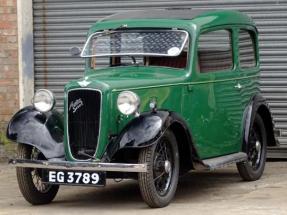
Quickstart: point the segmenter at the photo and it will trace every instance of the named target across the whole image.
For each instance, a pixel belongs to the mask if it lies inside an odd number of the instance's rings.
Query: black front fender
[[[29,106],[22,109],[15,114],[10,121],[7,128],[7,138],[15,142],[25,144],[31,145],[37,148],[44,154],[47,159],[56,158],[64,158],[63,131],[63,120],[61,114],[54,110],[46,113],[42,113],[36,110],[31,106]]]
[[[169,113],[167,112],[159,112],[155,113],[145,113],[131,121],[123,130],[119,136],[118,140],[117,141],[119,145],[119,148],[126,148],[131,147],[135,148],[144,147],[151,145],[161,134],[162,130],[167,127],[166,123],[167,117],[168,119]]]
[[[139,116],[130,121],[126,126],[120,133],[115,140],[111,141],[106,150],[105,157],[104,159],[110,160],[118,151],[124,148],[141,148],[146,147],[153,144],[161,135],[166,123],[167,119],[169,116],[169,112],[163,111],[158,111],[154,113],[147,112],[149,113],[143,113]]]

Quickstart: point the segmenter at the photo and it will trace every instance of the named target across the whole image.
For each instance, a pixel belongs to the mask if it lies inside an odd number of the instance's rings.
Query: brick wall
[[[17,4],[16,0],[0,0],[0,132],[4,131],[8,122],[14,112],[15,113],[19,108],[19,93],[18,58],[17,30]]]

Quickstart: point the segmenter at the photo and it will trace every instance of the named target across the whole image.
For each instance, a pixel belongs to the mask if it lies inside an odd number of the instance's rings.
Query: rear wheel
[[[21,192],[25,199],[30,203],[34,205],[47,204],[51,202],[55,197],[59,189],[59,185],[52,185],[45,183],[44,184],[42,179],[45,173],[45,170],[29,168],[25,168],[17,167],[16,169],[18,184]],[[18,144],[18,158],[22,159],[41,160],[47,160],[44,156],[39,150],[34,147],[28,145],[22,144]]]
[[[179,168],[179,157],[177,144],[176,139],[174,135],[171,131],[167,130],[159,140],[157,143],[149,147],[142,149],[139,156],[139,163],[147,163],[147,172],[143,173],[139,173],[139,183],[141,194],[144,200],[150,207],[154,208],[158,208],[166,206],[169,204],[175,194],[178,182]]]
[[[263,121],[260,115],[256,114],[253,124],[250,130],[249,138],[247,148],[248,161],[238,163],[237,166],[240,175],[244,180],[249,181],[253,181],[258,179],[262,176],[265,166],[267,147],[267,136],[265,126]]]

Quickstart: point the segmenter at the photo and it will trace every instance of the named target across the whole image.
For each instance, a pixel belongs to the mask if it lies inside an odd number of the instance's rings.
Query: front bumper
[[[118,163],[111,163],[89,162],[80,162],[58,161],[47,161],[37,160],[17,159],[11,159],[8,163],[17,167],[30,168],[49,169],[58,170],[62,170],[83,171],[94,171],[115,172],[147,172],[147,165],[145,164],[140,164]]]

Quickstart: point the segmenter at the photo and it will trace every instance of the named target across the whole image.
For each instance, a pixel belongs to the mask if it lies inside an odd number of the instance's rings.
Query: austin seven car
[[[190,171],[199,170],[211,170],[235,163],[243,181],[251,181],[259,179],[263,174],[266,157],[267,146],[275,145],[272,116],[266,101],[261,94],[259,85],[260,71],[258,32],[252,19],[240,12],[228,10],[209,11],[196,9],[175,9],[170,8],[120,13],[103,18],[92,25],[87,34],[86,42],[82,49],[75,47],[70,50],[74,58],[81,57],[85,59],[85,69],[82,78],[67,83],[64,88],[64,107],[55,106],[56,100],[53,92],[48,89],[36,89],[31,105],[23,108],[14,115],[8,125],[6,137],[18,144],[18,155],[9,161],[11,165],[16,166],[17,177],[20,190],[26,200],[33,205],[50,203],[55,197],[61,185],[71,185],[103,187],[108,179],[137,179],[141,196],[148,206],[155,208],[167,206],[172,200],[175,194],[180,176]]]

